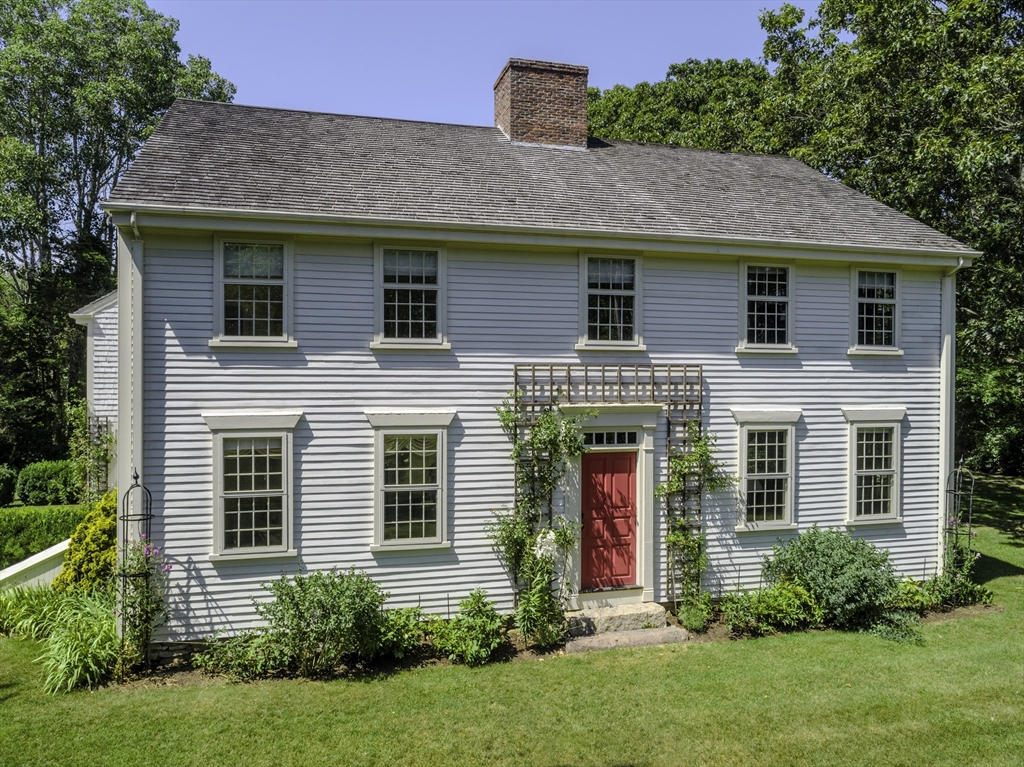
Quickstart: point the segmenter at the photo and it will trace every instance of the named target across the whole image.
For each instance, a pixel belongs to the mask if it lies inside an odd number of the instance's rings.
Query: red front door
[[[581,586],[583,590],[636,585],[636,452],[592,452],[582,455],[582,497]]]

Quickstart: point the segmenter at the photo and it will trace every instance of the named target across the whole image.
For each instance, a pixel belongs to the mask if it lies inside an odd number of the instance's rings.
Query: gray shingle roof
[[[658,236],[690,235],[971,253],[968,247],[787,157],[733,153],[616,141],[592,141],[588,151],[511,144],[498,129],[273,109],[180,99],[171,107],[133,165],[113,191],[110,202],[324,214],[399,221],[563,229]]]

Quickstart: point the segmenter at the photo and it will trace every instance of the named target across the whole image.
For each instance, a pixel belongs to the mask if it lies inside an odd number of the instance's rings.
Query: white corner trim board
[[[363,413],[373,428],[381,428],[398,427],[403,428],[426,427],[442,428],[450,425],[456,414],[455,410],[405,410],[390,409],[386,410],[368,410]]]
[[[802,410],[798,408],[777,408],[755,407],[748,408],[736,407],[730,409],[734,419],[738,423],[773,423],[777,424],[788,423],[796,423],[802,415]]]
[[[906,408],[901,406],[849,406],[840,408],[848,422],[900,422],[906,414]]]
[[[303,415],[302,411],[227,411],[225,412],[203,413],[202,417],[210,429],[214,431],[235,430],[294,429]]]

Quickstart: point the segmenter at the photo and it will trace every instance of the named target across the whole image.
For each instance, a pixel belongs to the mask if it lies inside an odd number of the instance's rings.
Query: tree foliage
[[[959,0],[943,3],[928,0],[825,0],[811,19],[791,5],[760,14],[766,37],[762,62],[689,61],[671,67],[664,82],[590,93],[590,125],[594,136],[672,143],[704,148],[791,154],[824,173],[985,253],[972,268],[960,273],[958,332],[958,450],[981,468],[1024,472],[1024,130],[1024,4],[1017,0]]]
[[[0,460],[20,467],[34,460],[60,457],[66,453],[68,432],[64,408],[81,390],[83,341],[66,314],[111,289],[114,282],[114,228],[98,206],[121,177],[176,96],[231,100],[235,87],[213,72],[207,58],[191,56],[183,64],[175,38],[178,22],[151,9],[141,0],[10,0],[0,5]]]

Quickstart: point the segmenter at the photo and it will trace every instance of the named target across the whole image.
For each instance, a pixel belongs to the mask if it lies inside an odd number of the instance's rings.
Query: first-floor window
[[[790,483],[791,479],[790,428],[747,428],[746,433],[746,454],[744,478],[745,517],[747,524],[766,523],[786,523],[790,517]]]
[[[439,508],[438,433],[424,434],[385,434],[383,438],[383,482],[382,487],[383,541],[412,541],[437,539],[439,526]]]
[[[895,426],[882,427],[856,427],[855,447],[856,453],[854,474],[855,488],[855,518],[873,518],[894,516],[896,480],[895,447]]]
[[[283,437],[262,437],[223,438],[223,550],[250,550],[284,546],[284,515],[286,503],[283,467]]]

